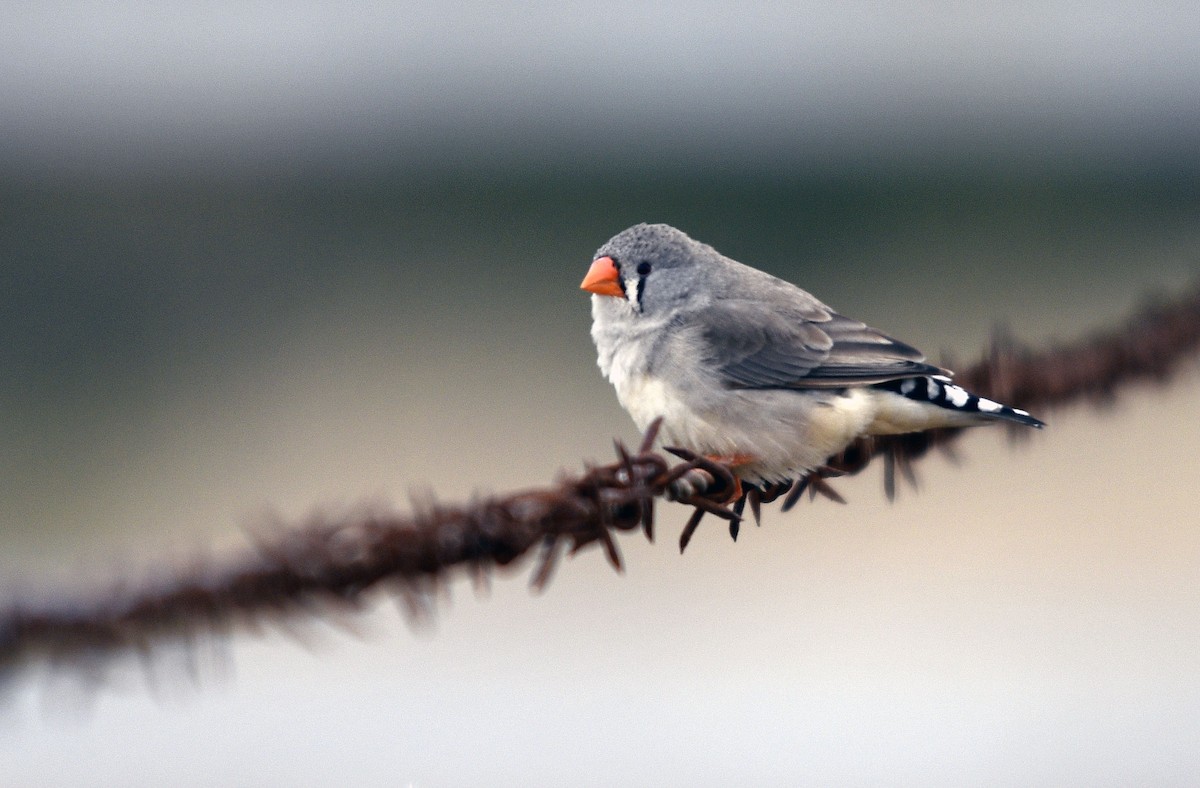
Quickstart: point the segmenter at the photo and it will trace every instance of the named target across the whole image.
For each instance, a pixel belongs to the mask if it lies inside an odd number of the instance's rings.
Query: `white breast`
[[[683,404],[683,400],[671,385],[661,379],[637,373],[612,378],[620,404],[630,415],[639,429],[644,431],[652,421],[660,416],[672,425],[686,422],[694,417]]]

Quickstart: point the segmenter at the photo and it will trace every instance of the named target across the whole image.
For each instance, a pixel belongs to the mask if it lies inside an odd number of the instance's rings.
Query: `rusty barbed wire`
[[[724,519],[735,539],[745,505],[758,520],[762,505],[784,496],[783,511],[792,507],[805,492],[842,500],[826,480],[863,471],[877,456],[885,459],[885,489],[894,496],[896,473],[914,483],[913,463],[935,446],[948,450],[963,430],[947,430],[859,442],[804,480],[762,488],[747,485],[740,497],[730,469],[682,450],[669,449],[684,461],[674,464],[654,449],[655,425],[633,453],[616,442],[617,461],[590,467],[549,487],[488,498],[463,506],[432,504],[414,514],[368,514],[333,520],[315,516],[306,524],[260,541],[254,553],[136,588],[53,602],[10,601],[0,612],[0,679],[36,663],[65,668],[99,681],[115,657],[151,654],[162,643],[225,633],[238,626],[306,615],[337,614],[362,607],[374,591],[391,588],[419,613],[437,588],[458,568],[478,577],[540,551],[530,580],[535,589],[545,588],[563,551],[572,554],[595,542],[619,572],[623,563],[614,534],[639,529],[652,541],[656,500],[666,497],[695,508],[679,539],[683,549],[707,513]],[[1037,352],[1005,337],[994,342],[982,361],[958,374],[958,382],[984,395],[1029,409],[1045,409],[1077,402],[1110,400],[1121,386],[1142,381],[1165,382],[1200,346],[1200,290],[1200,285],[1178,298],[1150,303],[1122,326]]]
[[[121,654],[149,654],[158,641],[225,632],[240,623],[303,612],[338,612],[361,607],[372,590],[390,584],[419,618],[427,599],[452,568],[462,567],[476,574],[511,564],[540,546],[540,556],[531,584],[539,590],[545,586],[564,547],[572,554],[588,544],[599,543],[615,570],[623,565],[613,533],[640,528],[653,539],[654,501],[673,487],[678,501],[729,517],[720,507],[734,485],[729,470],[701,456],[672,467],[662,455],[651,450],[658,429],[655,423],[633,454],[617,441],[618,462],[593,467],[550,488],[488,498],[466,506],[430,505],[418,515],[364,515],[333,522],[318,517],[271,540],[260,540],[254,555],[130,592],[114,592],[92,600],[70,599],[51,606],[11,603],[0,616],[0,679],[35,661],[100,673],[105,661]],[[704,490],[678,486],[678,481],[697,471],[703,474]]]
[[[1150,299],[1120,326],[1095,332],[1071,343],[1058,343],[1040,351],[1021,344],[1006,332],[997,333],[981,361],[955,374],[955,383],[992,399],[1043,412],[1075,403],[1105,404],[1114,401],[1119,387],[1141,383],[1164,384],[1200,347],[1200,282],[1173,300],[1162,296]],[[946,429],[858,441],[838,457],[830,459],[827,471],[793,485],[783,508],[786,512],[807,486],[809,491],[835,495],[824,482],[826,477],[855,474],[866,468],[876,456],[885,458],[885,490],[890,500],[896,495],[895,475],[898,470],[911,486],[917,486],[912,464],[934,447],[954,455],[953,446],[965,429]]]

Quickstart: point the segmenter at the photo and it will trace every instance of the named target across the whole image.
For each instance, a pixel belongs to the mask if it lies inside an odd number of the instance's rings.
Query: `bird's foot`
[[[667,485],[667,496],[669,500],[688,502],[684,499],[700,495],[712,502],[720,504],[735,502],[744,497],[742,482],[735,474],[734,469],[755,461],[754,456],[741,454],[729,455],[698,455],[685,449],[666,447],[667,451],[687,461],[688,465],[680,467],[682,472]]]
[[[740,512],[732,511],[728,504],[737,502],[745,497],[741,482],[731,468],[752,462],[754,458],[746,455],[699,455],[686,449],[663,447],[669,452],[687,461],[672,472],[667,484],[667,498],[693,506],[695,510],[681,534],[680,545],[681,552],[685,549],[705,513],[710,513],[729,521],[731,536],[736,540],[741,521]]]

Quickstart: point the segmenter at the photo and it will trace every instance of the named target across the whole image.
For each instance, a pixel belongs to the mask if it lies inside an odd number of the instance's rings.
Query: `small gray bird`
[[[580,288],[592,292],[593,336],[602,373],[614,385],[619,401],[642,432],[661,416],[660,441],[706,455],[730,466],[741,480],[760,486],[805,477],[861,436],[895,434],[1007,421],[1039,428],[1045,425],[1028,413],[973,394],[950,382],[948,371],[924,362],[923,353],[855,320],[845,318],[799,287],[732,260],[666,224],[637,224],[601,245]]]

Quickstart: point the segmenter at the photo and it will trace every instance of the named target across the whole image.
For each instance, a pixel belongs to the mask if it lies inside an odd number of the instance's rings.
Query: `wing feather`
[[[949,374],[944,370],[926,363],[920,351],[861,323],[844,317],[827,308],[816,310],[811,302],[803,302],[803,309],[786,309],[781,312],[765,312],[763,305],[747,301],[723,300],[708,305],[703,314],[702,342],[708,364],[717,370],[723,382],[731,388],[830,388],[856,384],[862,385],[913,376]],[[823,307],[805,292],[797,292]]]

